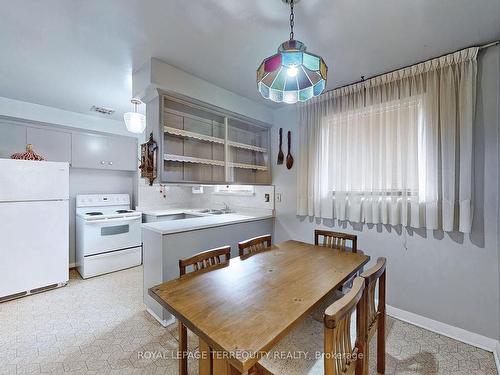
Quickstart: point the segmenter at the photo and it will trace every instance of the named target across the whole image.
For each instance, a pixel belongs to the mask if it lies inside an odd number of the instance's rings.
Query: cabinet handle
[[[111,161],[108,162],[109,165],[113,165],[113,162]]]
[[[101,165],[105,165],[105,161],[101,161]]]

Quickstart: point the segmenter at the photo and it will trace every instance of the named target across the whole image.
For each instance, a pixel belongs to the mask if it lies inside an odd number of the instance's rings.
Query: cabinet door
[[[21,125],[15,125],[11,123],[2,121],[0,124],[0,158],[10,158],[11,155],[15,153],[24,151],[26,146],[26,127]]]
[[[136,171],[138,168],[138,149],[137,140],[134,138],[114,138],[110,137],[108,140],[108,145],[107,168],[115,170]]]
[[[99,135],[72,133],[72,166],[78,168],[83,168],[106,169],[108,165],[108,137]]]
[[[27,143],[33,144],[34,150],[48,161],[67,162],[71,162],[71,134],[66,132],[59,131],[40,128],[35,128],[27,127]]]

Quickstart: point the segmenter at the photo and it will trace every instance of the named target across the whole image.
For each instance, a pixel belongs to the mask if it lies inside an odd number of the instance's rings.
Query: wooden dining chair
[[[345,251],[350,250],[355,253],[357,252],[357,236],[345,233],[321,230],[315,230],[314,234],[315,244],[317,246],[322,246],[327,247],[334,248]],[[350,247],[347,246],[350,241]]]
[[[179,269],[180,277],[192,276],[196,274],[207,272],[229,265],[230,259],[230,254],[231,250],[230,246],[225,246],[223,247],[217,248],[198,253],[188,258],[179,260]],[[179,375],[187,375],[187,356],[183,355],[187,352],[187,329],[181,321],[178,321],[179,349],[182,358],[179,361]]]
[[[238,243],[239,250],[239,254],[241,258],[246,258],[258,252],[260,252],[271,246],[272,240],[272,236],[269,234],[249,239]]]
[[[324,371],[325,375],[352,374],[363,375],[365,370],[364,354],[366,347],[366,301],[363,297],[363,293],[365,288],[365,283],[362,278],[356,277],[354,281],[351,290],[343,297],[326,309],[324,321],[325,327],[324,341],[325,341],[324,353],[325,357],[324,362]],[[356,338],[354,343],[351,335],[351,321],[354,310],[356,314]]]
[[[352,251],[353,253],[357,253],[357,236],[345,233],[321,230],[314,230],[314,240],[316,246],[320,246],[337,249],[343,251]],[[338,291],[334,292],[319,306],[312,313],[313,318],[318,321],[322,321],[324,312],[327,307],[343,296],[342,292],[345,284],[347,288],[351,287],[353,281],[356,276],[355,273],[344,285],[340,286]]]
[[[191,266],[193,269],[189,273],[190,274],[203,272],[210,271],[214,268],[220,268],[225,266],[229,264],[231,247],[229,246],[226,246],[218,248],[201,252],[192,256],[191,257],[179,260],[179,265],[180,277],[181,277],[187,274],[186,269]]]
[[[377,332],[377,373],[381,374],[385,374],[385,336],[386,314],[386,258],[380,257],[374,266],[362,273],[361,276],[365,282],[365,294],[367,309],[367,316],[366,320],[367,332],[367,342],[368,344]],[[369,356],[369,345],[367,344],[365,355],[365,366],[368,366]],[[377,283],[378,285],[378,305],[375,296],[376,298]]]
[[[264,356],[249,374],[300,375],[309,373],[331,375],[363,375],[365,363],[362,358],[366,345],[366,300],[362,298],[365,287],[365,279],[358,277],[354,280],[352,289],[340,299],[326,309],[323,323],[319,323],[312,319],[307,319],[282,340],[268,355]],[[302,352],[311,354],[311,357],[305,358],[301,356],[280,356],[280,353],[296,352],[298,348]],[[316,358],[313,353],[324,352],[323,358]],[[352,325],[354,319],[356,326]]]

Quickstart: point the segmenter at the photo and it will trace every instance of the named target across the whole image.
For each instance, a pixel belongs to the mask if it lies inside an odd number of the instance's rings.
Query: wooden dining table
[[[261,356],[272,348],[331,294],[338,289],[367,263],[370,258],[362,253],[355,253],[317,246],[297,241],[291,240],[275,244],[266,250],[245,259],[232,258],[228,266],[205,273],[174,279],[149,289],[149,294],[188,328],[199,337],[199,375],[227,375],[241,374],[253,368]]]

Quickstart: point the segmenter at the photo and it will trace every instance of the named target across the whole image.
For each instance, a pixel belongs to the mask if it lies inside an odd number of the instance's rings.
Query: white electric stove
[[[130,209],[130,198],[128,194],[100,194],[98,195],[77,195],[76,200],[76,259],[78,272],[84,279],[103,274],[140,265],[142,261],[142,250],[141,229],[142,213]]]

